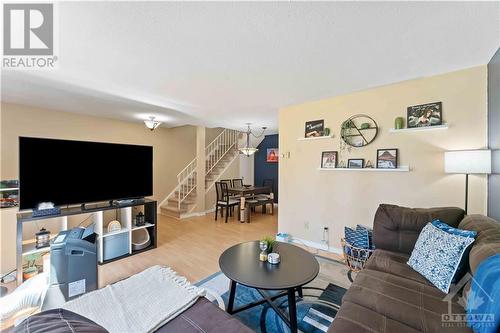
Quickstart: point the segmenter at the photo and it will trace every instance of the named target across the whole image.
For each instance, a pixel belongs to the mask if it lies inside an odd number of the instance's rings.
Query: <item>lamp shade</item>
[[[491,150],[463,150],[461,151],[451,151],[445,152],[445,172],[448,173],[471,174],[487,174],[491,173]]]

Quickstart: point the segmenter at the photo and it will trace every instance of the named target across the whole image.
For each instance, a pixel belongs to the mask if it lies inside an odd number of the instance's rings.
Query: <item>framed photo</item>
[[[364,159],[348,159],[348,168],[363,168],[364,164]]]
[[[398,149],[396,148],[393,148],[389,149],[378,149],[377,152],[377,168],[386,169],[393,169],[397,168],[398,164]]]
[[[276,163],[278,162],[279,154],[279,149],[277,148],[269,148],[268,147],[266,157],[267,155],[266,161],[272,163]]]
[[[422,127],[429,126],[442,125],[442,102],[436,102],[407,107],[407,124],[408,128]]]
[[[305,136],[306,138],[311,137],[316,137],[323,136],[324,134],[324,120],[316,120],[312,121],[309,121],[305,123]]]
[[[19,184],[18,180],[4,180],[0,182],[0,208],[6,208],[17,207],[19,204]]]
[[[321,164],[321,168],[336,168],[337,166],[337,151],[324,151],[326,152],[322,152]]]

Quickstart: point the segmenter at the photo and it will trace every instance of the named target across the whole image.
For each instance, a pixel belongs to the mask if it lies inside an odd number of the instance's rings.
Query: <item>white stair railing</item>
[[[177,203],[179,211],[180,211],[182,203],[186,198],[196,187],[196,178],[197,158],[194,158],[177,176],[178,183],[177,190]]]
[[[205,161],[205,176],[209,174],[225,155],[232,149],[237,148],[239,131],[228,129],[224,129],[211,143],[206,146],[205,151],[206,160]],[[177,185],[173,191],[168,195],[164,202],[174,198],[177,198],[177,207],[180,212],[181,208],[181,205],[192,192],[196,189],[197,181],[197,176],[196,172],[198,160],[195,157],[183,170],[178,173],[177,178]]]
[[[226,154],[233,148],[237,147],[239,131],[235,130],[228,129],[224,129],[205,149],[206,163],[206,169],[205,175],[208,175]]]

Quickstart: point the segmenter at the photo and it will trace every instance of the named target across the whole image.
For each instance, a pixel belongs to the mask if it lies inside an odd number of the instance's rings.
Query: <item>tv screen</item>
[[[123,199],[139,198],[152,195],[153,189],[153,148],[150,146],[89,142],[39,138],[19,137],[19,183],[20,209],[31,209],[36,208],[40,202],[52,202],[57,206]]]

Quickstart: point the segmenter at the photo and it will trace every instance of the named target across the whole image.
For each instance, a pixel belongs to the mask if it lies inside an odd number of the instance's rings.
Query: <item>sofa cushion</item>
[[[481,215],[469,215],[463,219],[463,220],[459,225],[459,229],[472,230],[477,232],[476,240],[471,249],[469,255],[469,264],[471,272],[475,274],[476,269],[483,260],[493,255],[500,253],[500,223],[488,217]]]
[[[404,324],[393,320],[383,315],[372,310],[351,302],[343,302],[342,307],[336,315],[333,323],[328,330],[328,333],[342,333],[346,332],[365,333],[383,332],[414,333],[420,332]]]
[[[427,209],[417,208],[409,208],[393,205],[381,204],[377,210],[375,215],[373,235],[373,241],[376,248],[381,249],[409,254],[411,253],[421,231],[426,224],[436,219],[439,219],[450,226],[457,227],[459,223],[464,217],[464,210],[454,207],[432,208]]]
[[[369,269],[387,273],[428,285],[432,285],[432,283],[419,273],[412,269],[407,263],[410,255],[395,252],[377,249],[373,253],[365,265],[364,269]]]
[[[41,333],[60,333],[75,332],[98,333],[107,333],[108,331],[91,320],[82,316],[67,310],[59,308],[41,312],[27,318],[20,324],[12,328],[9,332],[12,333],[28,333],[32,332]]]
[[[159,328],[155,333],[171,333],[175,332],[190,333],[198,333],[202,332],[207,333],[231,333],[235,332],[248,333],[254,332],[237,319],[219,308],[219,307],[209,301],[204,297],[202,297],[197,300],[195,304],[183,312],[171,321]]]
[[[443,328],[442,315],[447,314],[449,304],[444,299],[446,295],[435,287],[390,274],[369,269],[363,269],[358,275],[353,283],[343,298],[343,302],[349,302],[357,304],[376,312],[392,320],[400,322],[419,331],[430,332],[443,332]],[[454,299],[450,304],[452,313],[455,314],[464,314],[465,310]],[[453,332],[471,332],[469,329],[461,327],[453,327]]]
[[[468,247],[474,242],[474,238],[469,236],[465,237],[461,235],[448,233],[448,232],[436,227],[432,223],[428,223],[422,231],[413,250],[408,263],[411,267],[424,276],[443,292],[448,293],[452,281],[464,255]]]

